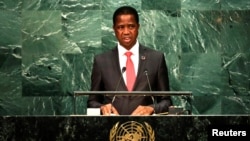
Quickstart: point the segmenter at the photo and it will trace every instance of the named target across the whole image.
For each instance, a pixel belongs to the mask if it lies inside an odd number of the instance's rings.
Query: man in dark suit
[[[109,51],[95,56],[94,61],[91,78],[91,91],[169,91],[169,86],[168,71],[165,60],[164,54],[158,51],[151,49],[140,44],[137,39],[139,28],[140,27],[138,14],[136,10],[129,6],[123,6],[116,10],[113,16],[113,28],[118,42],[116,47]],[[111,113],[117,115],[150,115],[156,113],[168,112],[168,107],[172,105],[171,97],[167,96],[156,96],[153,98],[149,96],[114,96],[104,96],[90,95],[88,101],[88,107],[100,108],[103,115],[110,115]],[[130,71],[126,63],[127,56],[123,54],[130,51],[133,64],[135,76],[135,81],[133,81],[131,90],[127,86],[131,78],[125,79],[129,74],[126,73]]]

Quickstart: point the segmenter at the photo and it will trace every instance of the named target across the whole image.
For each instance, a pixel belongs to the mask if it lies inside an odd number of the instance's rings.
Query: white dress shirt
[[[118,50],[119,58],[120,68],[122,72],[122,68],[125,67],[126,67],[127,56],[124,54],[128,51],[132,52],[131,58],[133,62],[135,70],[136,75],[137,75],[139,62],[139,44],[138,39],[136,43],[130,50],[128,50],[126,49],[119,44],[119,41],[118,44]],[[126,74],[124,71],[123,76],[123,78],[125,82],[126,85]]]

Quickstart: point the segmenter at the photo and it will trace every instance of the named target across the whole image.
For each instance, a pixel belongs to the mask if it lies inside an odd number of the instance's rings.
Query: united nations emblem
[[[155,136],[154,131],[150,125],[146,122],[145,122],[142,124],[135,121],[129,121],[122,124],[121,124],[118,122],[114,125],[110,131],[109,140],[112,141],[155,141]]]

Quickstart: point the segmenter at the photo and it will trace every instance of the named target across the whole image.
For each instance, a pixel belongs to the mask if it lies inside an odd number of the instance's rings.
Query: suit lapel
[[[112,58],[113,62],[112,66],[113,64],[114,73],[114,77],[115,77],[117,78],[113,80],[118,80],[118,82],[121,76],[120,64],[119,61],[118,50],[117,45],[112,51],[112,55],[113,53]],[[119,86],[120,87],[122,87],[122,90],[125,91],[127,90],[127,87],[123,79],[119,82],[116,83],[120,83]]]
[[[136,79],[134,86],[134,89],[135,91],[138,84],[140,82],[138,81],[141,76],[142,78],[142,74],[143,76],[145,69],[144,71],[145,66],[144,68],[146,61],[147,55],[146,53],[147,49],[141,45],[139,45],[139,62],[138,71]]]

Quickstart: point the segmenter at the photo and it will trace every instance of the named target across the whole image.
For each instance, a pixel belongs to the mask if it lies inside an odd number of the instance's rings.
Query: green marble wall
[[[192,103],[194,115],[203,115],[250,114],[250,55],[249,51],[250,41],[250,0],[244,0],[120,0],[5,0],[0,0],[0,115],[68,115],[74,112],[74,102],[72,96],[73,90],[82,90],[86,91],[90,89],[90,78],[93,55],[114,47],[116,41],[112,29],[112,15],[114,10],[121,5],[131,5],[139,10],[141,27],[139,38],[140,42],[165,53],[170,75],[171,91],[193,91]],[[85,114],[87,96],[77,98],[77,114]],[[178,97],[172,97],[178,106],[187,106],[186,101]]]

